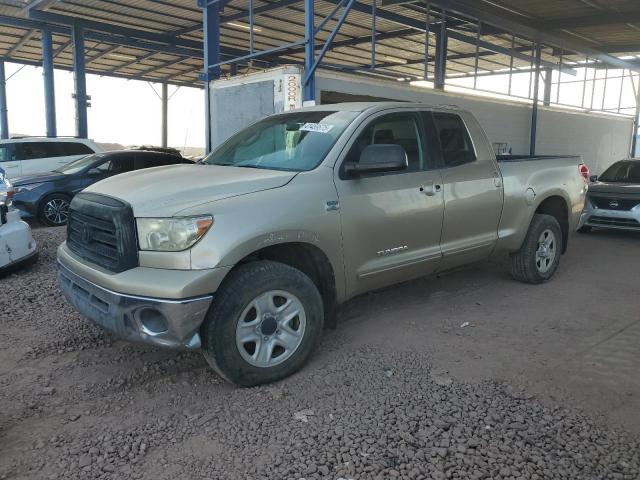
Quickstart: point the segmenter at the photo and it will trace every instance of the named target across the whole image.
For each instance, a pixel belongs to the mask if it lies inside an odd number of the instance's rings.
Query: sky
[[[89,137],[98,142],[132,145],[148,144],[161,145],[161,116],[160,85],[141,81],[98,76],[87,74],[87,92],[91,97],[91,106],[88,110]],[[635,112],[635,81],[640,81],[640,77],[635,77],[633,83],[627,72],[623,82],[621,70],[601,70],[576,68],[577,75],[562,74],[562,84],[559,97],[557,88],[558,72],[554,72],[554,84],[551,91],[552,103],[557,100],[566,105],[578,107],[582,106],[616,110],[619,104],[627,115]],[[41,68],[10,63],[6,63],[7,88],[10,134],[45,135],[44,92]],[[194,88],[169,86],[169,146],[181,149],[186,147],[203,148],[205,140],[204,91]],[[71,96],[73,91],[73,73],[55,69],[56,106],[58,135],[75,135],[75,117],[74,102]],[[509,75],[494,75],[477,78],[477,87],[495,92],[508,92]],[[527,73],[517,73],[512,78],[512,95],[524,97],[529,95],[531,75]],[[469,78],[450,79],[447,84],[468,87],[473,87],[473,79]],[[581,81],[585,78],[589,80],[584,89]],[[542,97],[542,83],[539,90]],[[411,82],[419,85],[424,82]]]
[[[160,84],[150,84],[144,81],[128,80],[87,74],[87,92],[91,97],[91,106],[88,110],[88,121],[89,137],[98,142],[117,143],[124,145],[161,144],[161,117]],[[7,90],[10,134],[42,135],[46,134],[44,106],[44,90],[41,68],[10,63],[6,63]],[[196,88],[178,87],[169,85],[169,111],[168,145],[178,148],[189,147],[204,148],[205,136],[204,91]],[[73,91],[73,72],[55,70],[55,82],[57,133],[61,136],[73,136],[75,132],[75,116],[74,101],[71,96]]]

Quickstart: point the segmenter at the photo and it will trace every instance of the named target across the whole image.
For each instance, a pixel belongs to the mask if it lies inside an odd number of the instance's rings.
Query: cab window
[[[408,169],[396,173],[414,172],[428,169],[421,132],[421,126],[418,115],[411,113],[394,113],[379,117],[370,123],[359,136],[349,152],[346,162],[359,162],[361,153],[367,146],[377,144],[392,144],[401,146],[406,151],[408,162]]]
[[[473,162],[477,159],[475,151],[470,137],[466,127],[460,116],[454,114],[434,112],[433,117],[441,148],[444,166],[447,167],[457,166]]]

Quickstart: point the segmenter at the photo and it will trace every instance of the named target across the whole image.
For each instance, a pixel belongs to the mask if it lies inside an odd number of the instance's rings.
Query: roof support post
[[[305,79],[303,87],[303,101],[308,102],[315,102],[315,71],[313,71],[315,60],[315,15],[314,0],[304,0],[305,20],[305,60],[304,64],[305,70]]]
[[[633,130],[632,135],[633,135],[632,140],[631,157],[635,159],[638,155],[638,147],[639,149],[638,140],[638,130],[640,127],[640,76],[639,74],[636,95],[636,110],[634,120]]]
[[[162,118],[161,145],[165,149],[168,145],[168,85],[165,81],[161,86]]]
[[[435,63],[434,86],[437,89],[444,89],[446,73],[446,67],[448,51],[448,41],[447,22],[444,16],[445,12],[443,10],[443,16],[439,30],[436,31],[436,54]]]
[[[57,133],[56,118],[55,93],[53,56],[52,39],[51,31],[47,28],[43,28],[41,32],[42,34],[43,75],[46,124],[46,131],[47,137],[56,137]]]
[[[545,68],[544,73],[545,71],[544,82],[544,106],[550,106],[551,99],[552,81],[552,70],[549,68]]]
[[[86,91],[85,51],[84,32],[83,28],[77,23],[72,26],[74,75],[75,89],[76,129],[76,136],[80,138],[88,138],[87,104],[88,99]]]
[[[535,47],[535,65],[534,74],[533,97],[531,128],[530,149],[530,156],[536,155],[537,118],[538,116],[538,102],[539,96],[538,92],[539,88],[540,73],[541,55],[542,49],[540,43],[538,42]]]
[[[7,102],[6,90],[5,67],[4,61],[0,59],[0,139],[9,139],[8,113]]]
[[[205,102],[205,126],[206,130],[205,134],[206,142],[205,149],[208,154],[212,150],[211,131],[211,117],[214,113],[211,108],[211,82],[220,77],[221,68],[218,64],[220,63],[220,3],[199,2],[203,10],[204,56],[204,63],[205,67],[204,78]]]

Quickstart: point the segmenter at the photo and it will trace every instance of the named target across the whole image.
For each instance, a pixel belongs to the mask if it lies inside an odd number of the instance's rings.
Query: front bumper
[[[181,349],[199,349],[201,345],[199,330],[213,298],[210,294],[194,298],[174,300],[126,295],[103,288],[81,277],[58,261],[58,278],[60,286],[67,300],[82,314],[94,323],[128,341],[141,342],[165,347]]]
[[[581,215],[579,227],[587,226],[591,227],[633,231],[640,231],[640,206],[630,210],[613,210],[597,208],[587,204]]]
[[[7,211],[3,219],[6,223],[0,224],[0,268],[8,268],[27,261],[35,256],[37,251],[36,247],[36,243],[33,237],[29,226],[25,222],[20,220],[20,214],[15,208]]]

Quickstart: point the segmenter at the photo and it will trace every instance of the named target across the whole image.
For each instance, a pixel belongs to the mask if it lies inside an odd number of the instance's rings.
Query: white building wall
[[[323,91],[418,102],[434,105],[452,104],[472,112],[486,131],[491,143],[507,143],[514,154],[528,154],[530,142],[531,105],[514,101],[492,99],[455,93],[440,92],[384,80],[375,80],[349,75],[319,72],[316,77],[317,99]],[[615,161],[629,156],[633,119],[595,113],[586,113],[560,109],[539,107],[536,154],[565,154],[582,155],[593,173],[599,174]]]

